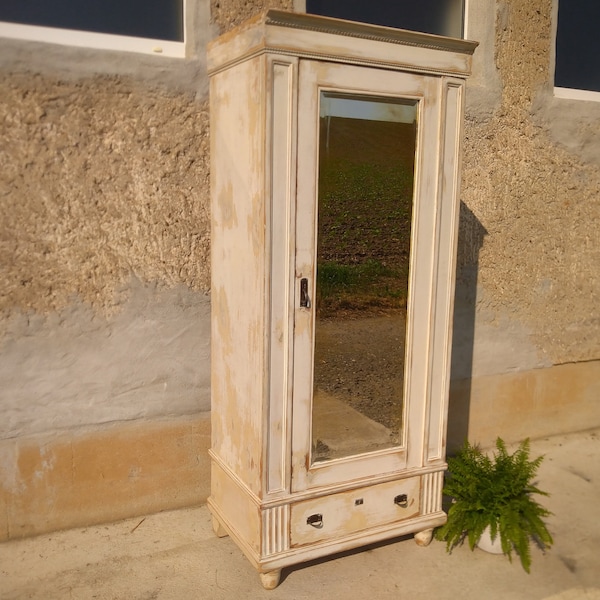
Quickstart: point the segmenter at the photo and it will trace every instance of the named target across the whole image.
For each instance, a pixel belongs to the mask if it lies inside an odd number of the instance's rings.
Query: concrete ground
[[[552,494],[541,502],[555,514],[548,521],[556,543],[545,555],[533,548],[532,574],[526,575],[518,561],[511,563],[504,557],[462,547],[447,555],[443,544],[434,540],[428,548],[418,548],[412,539],[406,538],[283,570],[281,586],[272,591],[263,590],[257,575],[240,551],[229,538],[216,538],[212,531],[209,512],[206,507],[164,513],[111,524],[61,532],[30,539],[0,543],[0,599],[79,600],[222,599],[319,600],[358,599],[377,600],[390,598],[484,600],[600,600],[600,430],[532,441],[532,456],[545,455],[539,474],[538,486]]]

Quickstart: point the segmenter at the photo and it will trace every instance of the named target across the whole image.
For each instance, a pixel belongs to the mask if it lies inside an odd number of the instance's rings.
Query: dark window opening
[[[307,0],[307,13],[317,14],[355,21],[459,38],[463,37],[464,7],[463,0],[394,0]]]
[[[555,86],[560,87],[600,92],[600,37],[598,33],[598,25],[600,21],[600,2],[588,0],[564,0],[559,3],[556,43]]]
[[[60,28],[180,42],[184,41],[183,8],[183,0],[6,0],[0,0],[0,21],[29,25]]]

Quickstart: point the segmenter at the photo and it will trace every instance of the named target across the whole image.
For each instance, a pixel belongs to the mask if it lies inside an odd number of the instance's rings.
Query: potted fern
[[[436,539],[445,541],[448,553],[467,538],[471,551],[475,548],[485,530],[489,530],[492,542],[499,537],[502,552],[512,561],[512,551],[517,554],[525,571],[530,572],[531,559],[530,544],[532,540],[543,549],[550,547],[553,541],[543,519],[551,514],[533,498],[532,494],[549,495],[536,487],[532,481],[543,459],[542,455],[534,460],[529,459],[530,448],[529,439],[522,442],[514,453],[508,453],[504,440],[497,438],[496,451],[491,457],[483,453],[480,448],[467,442],[455,457],[448,458],[449,475],[444,488],[444,494],[452,498],[447,523],[436,530]]]

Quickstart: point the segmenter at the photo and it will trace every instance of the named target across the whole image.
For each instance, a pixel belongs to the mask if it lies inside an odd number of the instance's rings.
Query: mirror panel
[[[403,441],[403,415],[405,343],[417,130],[418,101],[414,100],[320,91],[320,102],[316,288],[314,296],[315,324],[314,375],[311,463],[315,463],[400,446]]]

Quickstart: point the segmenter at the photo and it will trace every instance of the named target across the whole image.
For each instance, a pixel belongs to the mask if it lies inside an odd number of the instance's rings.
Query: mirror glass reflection
[[[314,296],[315,330],[314,384],[312,425],[312,463],[391,448],[402,443],[405,344],[418,104],[416,100],[387,98],[320,92],[320,109],[317,247],[317,283]]]

